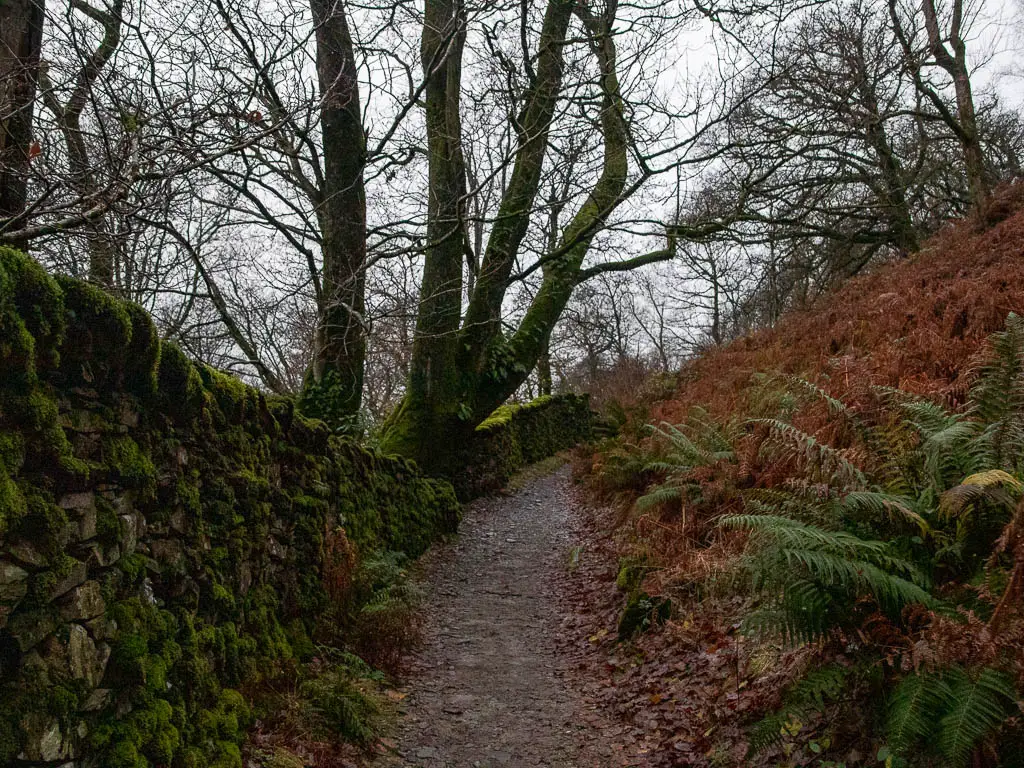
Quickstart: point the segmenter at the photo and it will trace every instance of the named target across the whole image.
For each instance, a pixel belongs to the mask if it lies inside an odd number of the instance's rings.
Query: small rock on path
[[[581,768],[622,764],[613,758],[614,748],[602,739],[599,715],[573,692],[566,659],[554,642],[561,624],[558,601],[559,578],[567,569],[570,543],[568,521],[571,500],[567,467],[551,475],[532,481],[514,496],[483,499],[467,507],[457,541],[440,547],[425,558],[428,594],[426,647],[416,656],[395,740],[395,751],[374,763],[382,768],[495,768],[499,766]]]

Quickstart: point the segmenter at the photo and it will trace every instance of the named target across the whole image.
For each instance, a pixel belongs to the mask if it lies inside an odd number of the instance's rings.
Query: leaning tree
[[[481,253],[474,253],[467,202],[475,191],[468,188],[462,124],[463,75],[471,11],[462,0],[426,0],[421,43],[429,178],[429,201],[420,296],[410,373],[404,398],[382,428],[384,448],[413,457],[431,471],[454,471],[469,432],[518,389],[546,351],[550,335],[577,285],[601,273],[629,270],[673,257],[677,232],[669,226],[663,247],[619,259],[603,253],[595,262],[593,245],[626,201],[657,173],[681,162],[697,163],[701,139],[711,123],[702,107],[690,107],[686,136],[681,140],[670,101],[638,118],[656,100],[650,92],[631,102],[624,97],[618,60],[621,40],[645,25],[679,23],[682,11],[668,2],[631,5],[629,19],[619,19],[616,1],[548,0],[532,51],[527,32],[527,4],[522,4],[520,23],[522,56],[515,72],[509,54],[500,57],[514,92],[508,118],[514,129],[508,171]],[[522,259],[534,219],[548,220],[551,206],[541,181],[553,161],[552,130],[571,121],[571,134],[583,132],[600,156],[593,168],[577,171],[588,185],[570,204],[551,246]],[[511,322],[505,311],[511,287],[529,274],[539,278],[527,307]],[[672,126],[645,143],[637,136],[657,124]],[[463,263],[475,264],[472,291],[465,291]],[[568,57],[583,46],[586,63]]]

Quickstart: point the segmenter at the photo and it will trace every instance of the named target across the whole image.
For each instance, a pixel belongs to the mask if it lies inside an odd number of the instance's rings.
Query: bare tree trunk
[[[552,375],[550,351],[549,345],[546,343],[538,359],[536,369],[540,395],[552,395]]]
[[[962,35],[963,13],[963,0],[954,0],[948,39],[953,49],[952,55],[945,47],[934,0],[921,0],[930,49],[937,64],[949,74],[953,81],[957,107],[959,128],[957,134],[964,151],[965,165],[972,203],[977,214],[983,217],[987,211],[991,189],[987,174],[977,126],[976,114],[966,57],[966,45]]]
[[[388,423],[389,448],[426,463],[437,448],[437,437],[445,425],[466,426],[461,416],[457,336],[461,317],[463,265],[465,242],[466,165],[462,147],[460,101],[462,58],[466,35],[465,10],[460,0],[426,0],[421,46],[421,58],[426,80],[425,96],[428,161],[428,214],[424,265],[409,379],[405,398]],[[446,433],[446,440],[459,439]]]
[[[865,60],[863,48],[859,47],[854,65],[858,71],[857,85],[865,110],[868,114],[865,135],[866,142],[877,157],[882,183],[880,197],[884,205],[894,243],[903,256],[916,251],[921,247],[918,234],[911,215],[906,193],[906,184],[903,168],[891,142],[882,116],[874,80],[868,72],[869,62]]]
[[[323,139],[323,178],[317,212],[322,241],[322,284],[314,356],[303,396],[303,410],[340,427],[358,413],[362,398],[366,345],[365,321],[366,205],[364,182],[366,151],[359,96],[358,77],[352,41],[343,0],[310,0],[316,30],[318,79],[321,98],[321,127]]]
[[[941,29],[938,11],[934,0],[920,0],[929,51],[935,65],[944,70],[952,79],[956,102],[955,116],[938,92],[921,74],[922,64],[912,46],[907,32],[902,26],[895,0],[889,0],[888,5],[893,27],[913,75],[918,91],[929,100],[942,120],[956,136],[963,150],[965,172],[972,207],[976,215],[983,219],[987,213],[993,184],[986,167],[977,124],[977,118],[966,55],[966,43],[964,37],[964,0],[953,0],[948,35]],[[952,54],[946,46],[947,40],[952,48]]]
[[[20,215],[25,210],[33,112],[45,10],[43,0],[6,0],[0,3],[0,242],[2,242],[6,221]],[[15,247],[24,247],[26,243],[14,242]]]
[[[71,0],[71,7],[101,25],[104,33],[97,47],[84,61],[74,80],[74,86],[66,103],[59,104],[47,77],[45,65],[39,72],[39,81],[43,89],[44,103],[53,114],[62,133],[67,151],[71,183],[83,200],[99,191],[94,167],[81,125],[81,118],[91,96],[93,86],[121,43],[123,0],[115,0],[108,10],[101,10],[82,0]],[[89,222],[85,229],[89,260],[89,280],[109,290],[116,290],[116,271],[118,264],[118,247],[106,219],[102,215]]]
[[[426,122],[429,162],[429,186],[427,242],[410,384],[410,396],[431,403],[441,403],[451,393],[455,378],[453,335],[458,331],[461,313],[462,263],[465,233],[466,168],[462,145],[460,105],[462,54],[466,34],[464,9],[461,0],[427,0],[421,46],[422,65],[426,75]]]

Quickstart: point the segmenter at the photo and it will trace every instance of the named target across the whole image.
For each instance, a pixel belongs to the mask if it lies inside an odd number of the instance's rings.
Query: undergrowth
[[[957,407],[896,388],[866,387],[849,397],[837,397],[824,385],[788,375],[754,375],[743,398],[744,408],[719,419],[697,406],[678,424],[661,423],[599,444],[583,469],[594,492],[622,503],[622,522],[632,535],[633,561],[646,564],[640,580],[622,577],[628,614],[640,594],[651,604],[743,597],[738,622],[751,647],[805,648],[810,660],[748,724],[748,759],[787,764],[840,765],[855,753],[888,766],[1017,765],[1024,741],[1018,704],[1024,685],[1024,409],[1024,320],[1011,313],[1004,330],[991,337],[970,373],[970,383]],[[864,723],[860,730],[839,727],[844,720]]]
[[[360,558],[341,527],[326,534],[323,579],[330,601],[319,644],[311,647],[309,659],[296,659],[288,669],[252,693],[260,711],[260,723],[252,738],[254,764],[267,766],[286,765],[293,757],[300,764],[328,768],[351,764],[349,747],[368,751],[376,745],[395,713],[389,687],[400,672],[408,651],[421,643],[420,592],[406,567],[408,558],[401,552],[372,552]]]

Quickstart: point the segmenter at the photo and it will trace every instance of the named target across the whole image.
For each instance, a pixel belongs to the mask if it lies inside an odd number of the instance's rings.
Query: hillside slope
[[[914,257],[851,281],[804,311],[790,313],[775,327],[706,353],[683,367],[674,395],[651,406],[652,424],[628,424],[622,435],[579,457],[576,473],[605,508],[586,522],[594,551],[611,550],[617,591],[580,587],[582,599],[599,603],[580,624],[594,667],[616,670],[597,684],[600,700],[631,726],[631,738],[646,745],[646,765],[980,766],[1024,764],[1024,731],[1020,717],[1024,672],[1024,318],[1024,195],[1019,187],[1005,197],[1000,220],[983,229],[968,222],[950,226]]]
[[[677,395],[659,406],[657,416],[669,421],[679,421],[690,406],[698,403],[721,416],[743,408],[743,391],[755,372],[782,372],[820,380],[833,395],[853,394],[868,384],[896,387],[915,393],[941,397],[952,407],[962,404],[972,365],[985,338],[1003,328],[1009,312],[1024,313],[1024,184],[1004,194],[1000,207],[1001,221],[981,231],[970,221],[952,225],[927,243],[917,255],[852,280],[810,308],[788,314],[773,329],[759,332],[703,355],[683,368]]]

